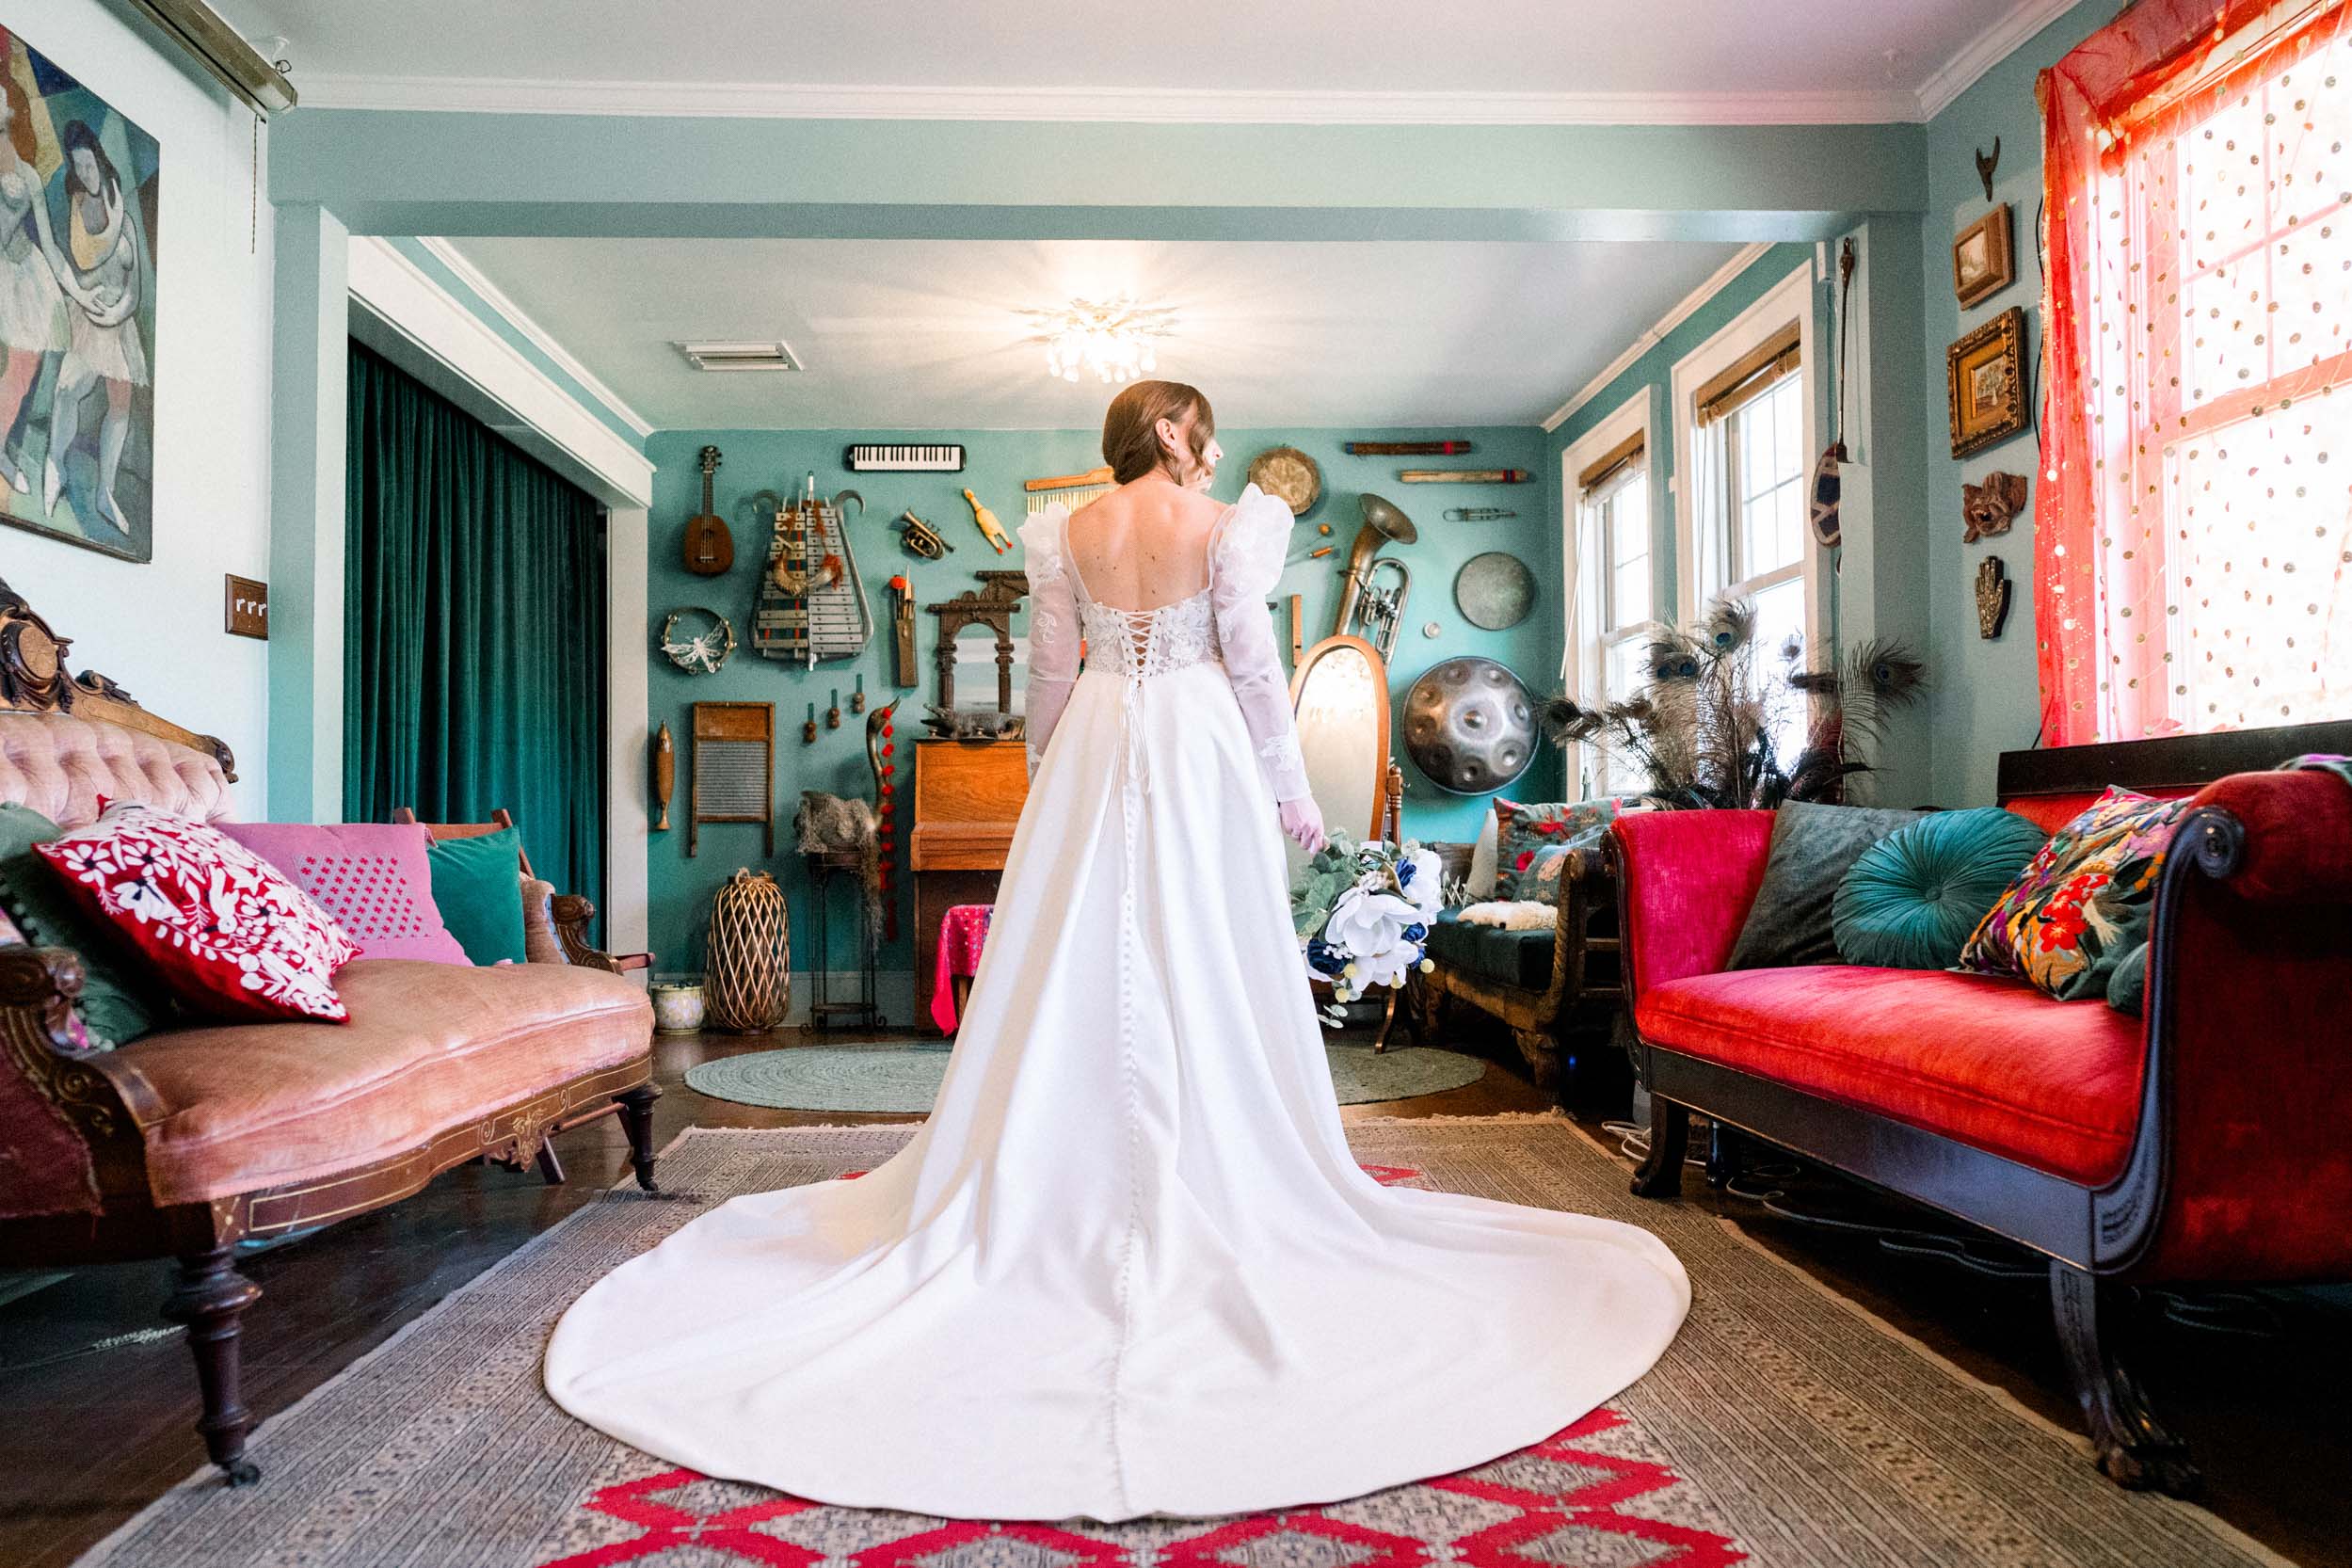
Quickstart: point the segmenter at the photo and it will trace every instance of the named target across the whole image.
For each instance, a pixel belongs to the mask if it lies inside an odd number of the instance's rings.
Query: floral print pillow
[[[2056,835],[2019,874],[1964,945],[1955,969],[2023,978],[2060,1000],[2104,998],[2116,969],[2147,942],[2155,888],[2170,839],[2189,799],[2156,799],[2113,786]]]
[[[1557,901],[1565,849],[1595,842],[1620,812],[1621,802],[1613,798],[1571,803],[1520,804],[1497,796],[1493,805],[1496,829],[1496,884],[1494,898],[1499,901],[1536,899]]]
[[[359,955],[358,946],[326,910],[270,864],[210,825],[131,802],[102,799],[99,820],[32,847],[54,868],[77,904],[128,938],[178,1000],[207,1017],[249,1021],[306,1017],[344,1022],[348,1013],[331,983],[334,971]]]

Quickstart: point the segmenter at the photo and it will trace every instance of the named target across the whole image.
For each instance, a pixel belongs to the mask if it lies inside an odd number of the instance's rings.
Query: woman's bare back
[[[1166,480],[1148,477],[1119,487],[1070,515],[1066,532],[1068,552],[1086,597],[1115,608],[1145,611],[1175,603],[1202,591],[1208,584],[1207,552],[1211,532],[1229,505]]]

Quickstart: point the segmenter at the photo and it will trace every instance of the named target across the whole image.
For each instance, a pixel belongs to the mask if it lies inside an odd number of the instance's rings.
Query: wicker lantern
[[[784,895],[772,874],[740,868],[714,897],[709,930],[705,989],[708,1026],[724,1032],[763,1033],[776,1026],[788,1013],[790,999],[789,919]]]

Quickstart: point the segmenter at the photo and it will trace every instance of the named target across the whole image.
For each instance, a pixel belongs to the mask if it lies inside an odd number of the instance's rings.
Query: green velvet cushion
[[[1972,932],[2046,840],[2040,829],[2021,816],[1998,807],[1932,813],[1868,847],[1845,875],[1835,894],[1832,917],[1837,952],[1846,963],[1886,968],[1934,969],[1952,967]]]
[[[447,929],[475,966],[489,966],[505,959],[519,964],[527,961],[520,872],[521,846],[518,828],[506,828],[485,836],[434,842],[428,856],[433,900]]]
[[[1557,936],[1556,928],[1512,930],[1458,920],[1449,910],[1431,924],[1426,952],[1436,963],[1500,984],[1541,992],[1550,984]]]
[[[1920,820],[1917,812],[1790,801],[1776,810],[1765,872],[1726,967],[1733,970],[1839,962],[1839,951],[1832,924],[1832,904],[1844,875],[1866,849],[1883,838]]]
[[[123,1045],[168,1021],[169,1002],[124,959],[119,936],[85,915],[58,885],[57,874],[31,847],[55,839],[60,830],[51,820],[19,804],[0,803],[0,903],[30,945],[69,949],[80,958],[85,979],[78,1010],[94,1045]]]

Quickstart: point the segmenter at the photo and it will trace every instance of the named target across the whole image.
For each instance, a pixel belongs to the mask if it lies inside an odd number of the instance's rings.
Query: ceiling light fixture
[[[1045,343],[1048,374],[1069,381],[1079,380],[1080,368],[1091,369],[1103,383],[1124,383],[1157,368],[1152,340],[1168,335],[1174,327],[1174,312],[1168,308],[1141,306],[1130,296],[1122,295],[1110,301],[1073,300],[1059,308],[1032,308],[1021,312],[1033,322],[1035,338]]]

